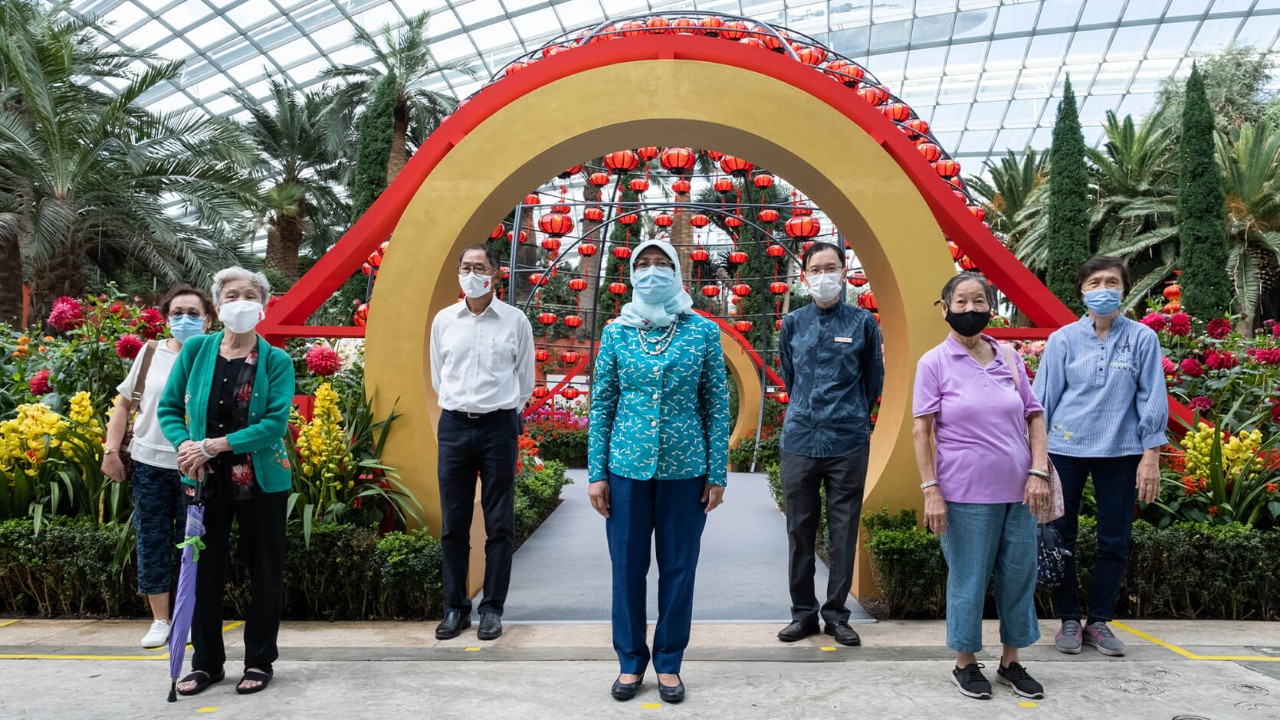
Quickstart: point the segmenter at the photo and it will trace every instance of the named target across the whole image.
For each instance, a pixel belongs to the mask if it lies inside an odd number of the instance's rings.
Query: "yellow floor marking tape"
[[[0,621],[0,628],[6,627],[18,623],[22,621],[19,619],[9,619],[11,620]]]
[[[1187,659],[1199,661],[1260,662],[1280,662],[1280,657],[1260,656],[1203,655],[1196,654],[1119,622],[1113,620],[1110,624],[1147,641],[1169,650]]]
[[[1023,708],[1034,708],[1038,707],[1038,703],[1027,701],[1019,702],[1019,706]]]
[[[211,713],[215,712],[220,708],[216,707],[204,707],[196,710],[197,713]]]
[[[648,703],[640,705],[642,710],[648,710],[661,709],[662,705],[659,703]]]
[[[147,655],[69,655],[47,654],[0,654],[0,660],[70,660],[93,661],[122,660],[143,661],[166,660],[170,659],[167,651],[162,653]],[[233,621],[223,626],[222,632],[225,633],[244,625],[244,621]]]
[[[833,646],[820,646],[820,650],[824,652],[833,652],[837,649]]]
[[[464,648],[464,652],[478,652],[482,649],[480,647],[473,646]]]

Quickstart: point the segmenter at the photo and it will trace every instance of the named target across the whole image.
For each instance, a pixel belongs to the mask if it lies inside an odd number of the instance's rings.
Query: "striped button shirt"
[[[1077,322],[1063,327],[1050,335],[1032,387],[1045,410],[1050,453],[1076,457],[1116,457],[1141,454],[1148,449],[1158,448],[1167,443],[1168,404],[1162,365],[1162,350],[1156,332],[1139,323],[1118,315],[1104,339],[1097,337],[1091,317],[1086,316]]]

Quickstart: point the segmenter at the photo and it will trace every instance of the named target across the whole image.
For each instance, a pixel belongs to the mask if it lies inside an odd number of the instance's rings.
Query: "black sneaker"
[[[992,686],[980,670],[984,665],[977,663],[972,663],[962,668],[958,667],[952,670],[952,680],[962,694],[975,699],[991,699]]]
[[[1016,694],[1026,698],[1035,699],[1041,699],[1045,696],[1043,686],[1032,678],[1020,663],[1014,662],[1006,666],[999,666],[997,673],[997,681],[1013,688]]]

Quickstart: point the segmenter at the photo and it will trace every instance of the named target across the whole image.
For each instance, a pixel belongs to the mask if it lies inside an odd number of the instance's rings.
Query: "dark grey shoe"
[[[817,621],[814,620],[810,621],[795,621],[777,633],[778,639],[784,642],[795,642],[810,636],[819,634],[821,630]]]
[[[611,696],[618,701],[628,701],[634,697],[643,681],[643,672],[634,683],[624,683],[617,679],[613,684],[611,688]]]
[[[1124,656],[1126,649],[1124,643],[1115,636],[1105,622],[1099,620],[1084,627],[1084,644],[1093,645],[1102,653],[1109,656]]]
[[[471,621],[469,616],[465,616],[459,611],[450,611],[446,613],[445,617],[437,627],[435,633],[437,639],[443,640],[455,638],[459,636],[463,630],[471,627]]]
[[[663,685],[660,680],[658,684],[660,697],[663,701],[672,704],[677,704],[683,701],[685,697],[685,687],[681,679],[676,686],[669,686]]]
[[[1006,666],[999,667],[997,673],[997,681],[1013,688],[1016,694],[1026,698],[1035,699],[1042,699],[1044,695],[1044,687],[1032,678],[1020,663],[1014,662]]]
[[[860,646],[861,643],[859,635],[852,629],[848,622],[843,621],[832,624],[828,623],[825,627],[825,633],[834,637],[835,641],[840,644],[847,646],[854,647]]]
[[[963,695],[977,699],[990,699],[992,690],[990,683],[981,672],[982,664],[972,663],[962,668],[957,666],[952,673],[952,681]]]
[[[1058,651],[1069,654],[1077,654],[1081,652],[1083,630],[1080,622],[1076,620],[1065,620],[1055,637],[1055,646]]]
[[[478,629],[478,639],[486,641],[498,638],[503,632],[500,616],[496,613],[483,613],[481,616]]]

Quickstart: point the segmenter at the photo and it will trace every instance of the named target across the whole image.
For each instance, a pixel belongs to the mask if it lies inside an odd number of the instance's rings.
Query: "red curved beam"
[[[744,335],[738,331],[725,319],[694,307],[694,312],[716,323],[725,334],[735,340],[749,356],[757,369],[763,368],[770,383],[778,387],[785,387],[785,384],[781,378],[773,369],[766,366],[761,355]]]

